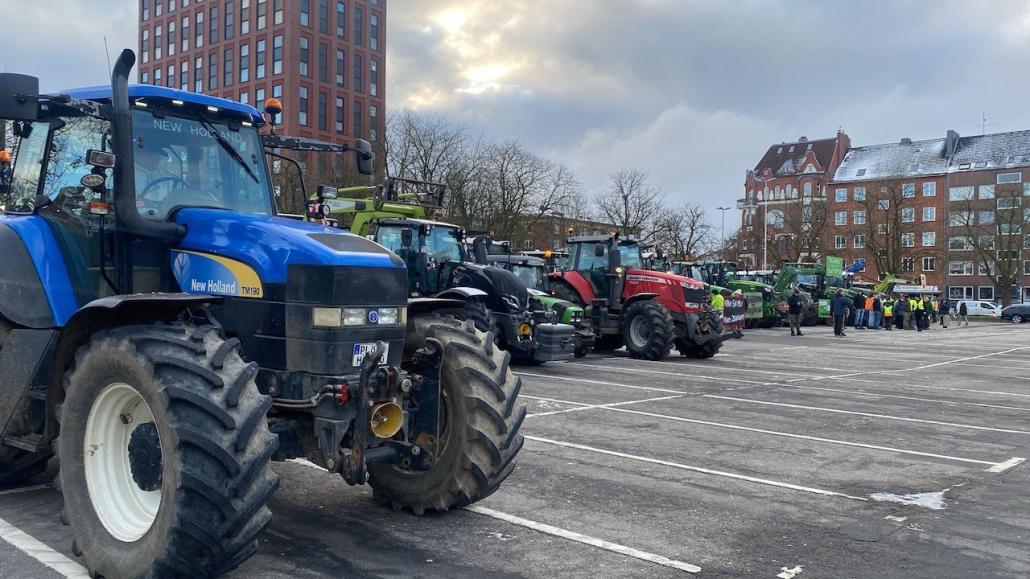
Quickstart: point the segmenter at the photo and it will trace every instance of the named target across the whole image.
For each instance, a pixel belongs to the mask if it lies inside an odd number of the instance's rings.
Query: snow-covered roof
[[[901,142],[850,148],[832,178],[833,182],[877,180],[943,174],[947,169],[948,160],[944,156],[945,139],[935,139],[919,141],[910,141],[904,138]]]
[[[952,158],[948,168],[948,172],[957,172],[971,170],[987,170],[1030,166],[1030,131],[1016,131],[1012,132],[961,137],[955,153]]]

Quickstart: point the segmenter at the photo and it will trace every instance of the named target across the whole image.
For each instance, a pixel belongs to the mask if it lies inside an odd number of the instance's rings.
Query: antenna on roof
[[[986,134],[986,128],[987,120],[985,112],[986,111],[982,112],[982,127],[981,134]]]
[[[108,69],[108,75],[112,70],[110,55],[106,35],[103,38],[105,47],[105,51],[107,59]]]

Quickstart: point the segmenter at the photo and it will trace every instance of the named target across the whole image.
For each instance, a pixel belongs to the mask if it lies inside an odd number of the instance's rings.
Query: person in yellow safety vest
[[[715,310],[722,314],[724,310],[724,305],[725,299],[717,289],[712,289],[711,307]]]
[[[885,299],[883,302],[883,313],[885,320],[885,325],[887,330],[892,330],[894,322],[893,321],[893,300]]]
[[[918,332],[923,331],[923,320],[926,314],[925,301],[922,296],[918,296],[910,301],[913,314],[912,318]]]

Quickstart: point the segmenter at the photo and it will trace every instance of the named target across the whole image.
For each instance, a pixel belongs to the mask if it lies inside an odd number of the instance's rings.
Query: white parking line
[[[1015,434],[1023,434],[1030,435],[1030,431],[1014,430],[947,422],[870,413],[851,411],[838,409],[783,403],[706,394],[701,396],[708,398],[729,400],[755,404],[776,406],[843,414],[855,415],[883,419],[930,424],[959,428]]]
[[[1014,457],[1006,461],[999,463],[987,470],[990,472],[1000,474],[1005,472],[1021,464],[1026,461],[1026,458]]]
[[[944,400],[901,395],[872,392],[864,390],[854,390],[812,386],[807,386],[794,383],[790,384],[781,384],[787,387],[807,390],[822,391],[873,397],[892,398],[950,405],[961,405],[978,407],[1030,412],[1030,408],[1026,407],[1021,407],[961,401]],[[882,382],[871,380],[860,380],[863,382],[882,384]]]
[[[24,493],[54,488],[53,483],[48,483],[44,484],[40,484],[9,489],[0,491],[0,496]]]
[[[652,391],[679,394],[691,394],[691,392],[680,390],[630,385],[601,381],[586,379],[524,372],[520,372],[514,373],[519,376],[527,376],[539,378],[543,378],[601,385],[618,387],[632,389]]]
[[[0,518],[0,538],[61,575],[70,579],[89,579],[89,574],[87,569],[58,552],[4,520]]]
[[[659,555],[592,537],[557,527],[534,521],[480,506],[472,505],[465,508],[466,510],[550,535],[595,547],[626,556],[691,573],[699,573],[701,568],[695,565],[667,558]]]
[[[985,390],[966,388],[958,388],[921,384],[891,382],[887,384],[900,387],[933,390],[974,393],[1025,398],[1030,398],[1030,394]],[[836,379],[857,382],[878,384],[883,385],[885,381],[879,380],[864,379],[855,377],[829,377]],[[821,380],[825,377],[815,377],[813,378],[791,379],[784,382],[789,384],[811,380]]]
[[[876,445],[811,436],[709,421],[617,407],[618,403],[610,405],[583,405],[572,410],[587,410],[600,409],[694,424],[702,425],[804,440],[883,451],[900,454],[905,454],[951,461],[985,465],[996,469],[999,465],[1008,464],[1012,459],[1001,463],[993,461],[975,459]],[[552,402],[575,405],[580,403],[554,399],[547,399]],[[633,403],[648,402],[649,400],[631,402]],[[991,472],[999,472],[994,470],[987,469]],[[555,412],[569,412],[569,410]]]
[[[822,495],[836,497],[865,502],[867,498],[849,495],[829,490],[810,487],[722,471],[667,461],[574,443],[554,440],[525,434],[525,439],[548,444],[607,455],[684,470],[750,482],[765,485]]]
[[[651,553],[585,535],[568,530],[476,505],[464,506],[466,510],[558,537],[589,545],[627,556],[692,573],[699,573],[702,568],[686,563],[670,559]],[[305,459],[291,459],[287,461],[323,471],[327,470],[322,467]]]
[[[603,365],[568,362],[564,365],[578,366],[592,368],[596,370],[624,372],[674,376],[675,377],[740,383],[752,385],[764,385],[775,384],[772,382],[761,382],[750,380],[738,379],[716,376],[702,375],[694,373],[680,372],[671,372],[633,368],[622,368],[614,366],[609,366]]]
[[[681,368],[702,368],[708,370],[716,369],[720,370],[731,371],[747,372],[771,375],[787,376],[808,377],[818,376],[820,374],[803,374],[796,372],[763,370],[759,370],[750,368],[738,367],[726,364],[711,364],[680,362],[658,361],[640,360],[627,357],[621,357],[620,361],[638,362],[650,365],[660,364],[674,366]],[[819,370],[838,372],[845,372],[846,370],[835,368],[814,368],[813,366],[812,371]],[[802,369],[808,370],[810,367],[800,368],[795,365],[795,370]],[[598,364],[594,366],[604,368],[610,367]]]
[[[526,418],[554,415],[586,410],[610,408],[634,404],[682,398],[685,395],[677,395],[645,399],[593,405],[564,401],[550,398],[538,397],[520,394],[521,398],[576,405],[576,408],[527,414]]]

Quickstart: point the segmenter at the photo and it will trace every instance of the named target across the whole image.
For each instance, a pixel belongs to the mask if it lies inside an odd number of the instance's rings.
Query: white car
[[[967,315],[972,316],[978,316],[1001,317],[1001,307],[991,302],[983,301],[961,301],[955,304],[954,312],[957,316],[961,304],[965,302],[967,309]]]

